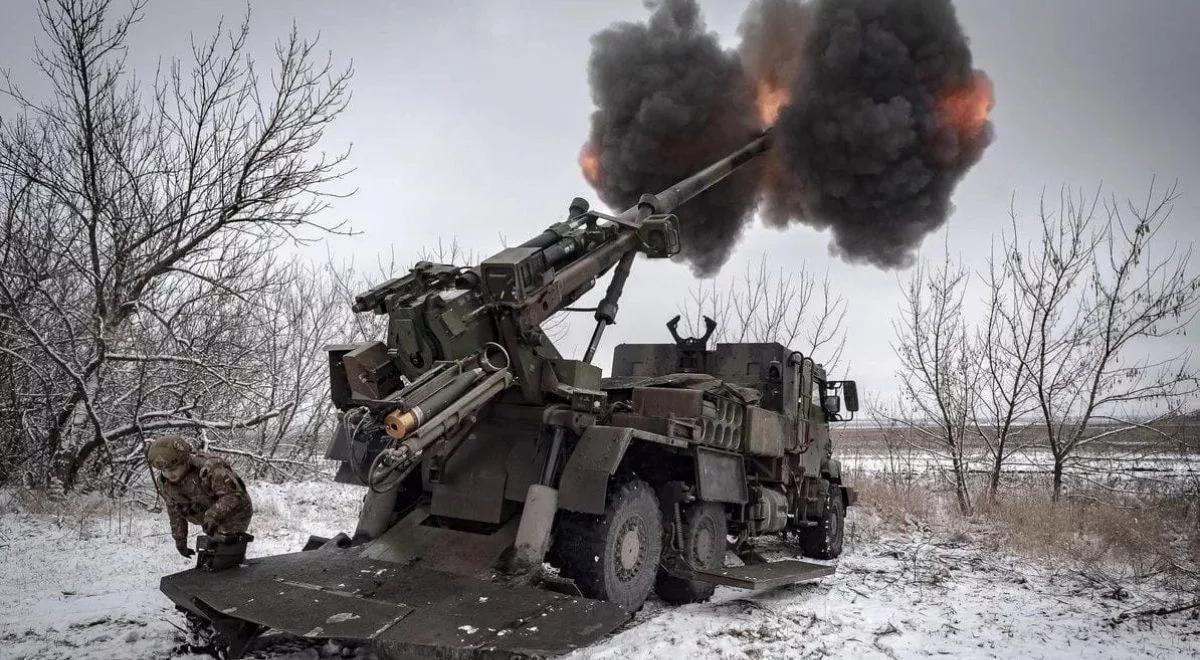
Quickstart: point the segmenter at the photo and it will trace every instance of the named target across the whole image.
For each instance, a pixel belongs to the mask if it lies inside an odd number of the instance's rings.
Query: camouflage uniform
[[[185,440],[176,436],[156,440],[150,448],[149,457],[152,466],[165,473],[182,472],[175,481],[165,477],[159,480],[160,491],[166,503],[172,535],[181,553],[187,548],[188,522],[201,526],[207,535],[245,533],[253,514],[251,501],[243,482],[225,461],[213,456],[193,452]]]

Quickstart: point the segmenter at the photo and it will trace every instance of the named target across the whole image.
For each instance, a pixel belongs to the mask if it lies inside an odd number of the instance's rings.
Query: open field
[[[1104,488],[1133,493],[1200,492],[1200,420],[1190,416],[1171,424],[1158,425],[1155,432],[1137,428],[1120,432],[1080,447],[1065,464],[1065,482],[1070,489]],[[919,430],[862,422],[834,427],[835,454],[850,471],[915,479],[935,476],[949,468],[949,460],[941,449]],[[1020,480],[1035,486],[1043,479],[1048,485],[1054,459],[1045,445],[1044,430],[1032,425],[1011,440],[1004,463],[1004,480]],[[983,476],[991,472],[992,460],[984,443],[976,436],[968,436],[965,455],[969,472]],[[1100,433],[1109,430],[1100,425],[1095,432]]]

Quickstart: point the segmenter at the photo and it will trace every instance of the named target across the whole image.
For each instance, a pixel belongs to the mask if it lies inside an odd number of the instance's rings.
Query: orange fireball
[[[760,120],[764,126],[772,126],[775,122],[781,109],[789,99],[788,90],[784,87],[765,80],[761,80],[757,82],[756,99],[756,104]]]
[[[582,172],[586,179],[591,185],[595,186],[599,185],[601,175],[600,160],[598,155],[591,144],[586,144],[581,151],[579,157],[579,162]]]
[[[941,122],[956,129],[959,133],[975,138],[979,136],[988,122],[988,115],[994,104],[992,84],[989,78],[981,71],[975,71],[971,82],[968,86],[945,93],[937,101],[937,111]]]

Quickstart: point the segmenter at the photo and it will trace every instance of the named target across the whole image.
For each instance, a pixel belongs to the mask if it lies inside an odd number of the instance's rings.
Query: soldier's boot
[[[233,533],[218,533],[211,536],[202,535],[197,538],[197,568],[210,571],[218,571],[239,566],[245,559],[247,544],[255,539],[252,535],[242,532]]]

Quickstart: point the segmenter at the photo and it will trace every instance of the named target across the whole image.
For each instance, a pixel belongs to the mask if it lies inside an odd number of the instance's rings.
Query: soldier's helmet
[[[149,447],[147,458],[151,466],[161,471],[173,469],[187,462],[193,450],[189,443],[182,436],[167,436],[153,440]]]

